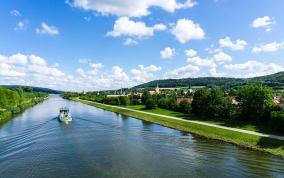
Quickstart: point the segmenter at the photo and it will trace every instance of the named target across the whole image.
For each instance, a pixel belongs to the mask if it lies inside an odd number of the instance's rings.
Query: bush
[[[271,116],[271,111],[274,104],[273,101],[273,97],[272,90],[268,87],[261,84],[252,84],[241,88],[238,92],[237,99],[239,103],[240,113],[242,118],[244,118],[248,120],[267,120],[272,117]]]
[[[119,97],[120,105],[127,106],[129,105],[130,101],[128,97],[129,96],[121,96]]]
[[[271,128],[271,129],[277,132],[284,133],[284,111],[273,111],[272,113],[272,117],[270,121],[269,120],[269,124]]]
[[[154,99],[152,98],[148,98],[145,103],[145,108],[148,109],[155,109],[156,107],[156,103]]]
[[[183,113],[188,114],[191,112],[191,104],[189,102],[185,101],[181,101],[178,108],[180,108],[178,110]]]

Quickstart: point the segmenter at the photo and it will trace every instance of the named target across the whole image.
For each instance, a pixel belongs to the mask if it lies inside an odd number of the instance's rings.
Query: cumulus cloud
[[[188,65],[180,67],[181,68],[177,68],[173,70],[166,72],[165,75],[166,78],[181,78],[192,77],[192,75],[200,71],[199,67],[197,66],[193,66],[195,65],[188,64]]]
[[[45,34],[53,36],[55,35],[59,35],[59,29],[57,27],[53,26],[49,26],[47,23],[43,22],[41,23],[41,27],[36,29],[36,33],[41,34]]]
[[[223,63],[232,61],[232,57],[229,55],[221,51],[221,52],[216,53],[214,56],[215,61],[219,63],[219,64],[223,64]]]
[[[284,48],[284,42],[278,43],[280,42],[270,42],[272,43],[263,44],[256,46],[252,49],[252,52],[256,53],[263,52],[275,52],[279,50],[280,49]]]
[[[174,27],[172,28],[171,32],[176,38],[180,43],[185,43],[191,40],[200,40],[205,38],[205,33],[199,24],[195,24],[192,20],[186,19],[179,19],[176,23]]]
[[[33,54],[29,56],[30,61],[32,64],[39,65],[46,65],[46,63],[45,59],[42,58]]]
[[[160,51],[160,54],[161,58],[166,59],[172,58],[175,54],[175,49],[173,48],[168,47],[164,48],[164,49]]]
[[[48,66],[45,60],[42,58],[33,54],[32,55],[28,55],[17,53],[19,54],[14,54],[10,56],[0,55],[0,78],[1,84],[10,84],[31,85],[47,87],[54,87],[58,88],[67,86],[65,82],[63,86],[63,82],[67,80],[68,76],[57,68]]]
[[[140,38],[153,36],[155,31],[161,31],[166,29],[166,26],[162,24],[156,24],[153,26],[149,27],[143,22],[135,21],[131,20],[127,17],[120,17],[120,18],[116,20],[113,29],[114,30],[109,32],[108,31],[107,36],[117,37],[122,36],[127,36]]]
[[[140,17],[149,15],[151,13],[150,10],[151,7],[157,7],[171,13],[178,9],[183,9],[190,8],[197,4],[197,3],[192,0],[187,0],[183,3],[176,2],[178,1],[176,0],[124,0],[119,2],[111,0],[66,0],[67,3],[73,7],[79,8],[85,10],[89,10],[94,11],[103,15],[127,16],[130,17]]]
[[[247,42],[244,40],[238,39],[235,41],[233,41],[229,38],[231,37],[226,37],[224,38],[219,40],[219,43],[220,47],[226,48],[224,47],[230,48],[230,49],[235,51],[240,50],[244,50],[246,45],[247,45]]]
[[[234,71],[236,75],[238,75],[242,77],[252,77],[257,76],[266,75],[282,71],[284,71],[284,68],[281,66],[274,63],[264,63],[259,61],[253,60],[246,61],[248,62],[237,64],[229,64],[224,66],[225,69],[232,71]]]
[[[196,51],[192,49],[187,49],[189,50],[185,50],[184,52],[186,56],[186,57],[191,58],[197,56],[197,51]]]
[[[187,57],[187,62],[197,66],[204,67],[215,68],[216,66],[215,62],[213,60],[209,59],[205,59],[198,57],[200,56],[194,56],[196,57],[188,58]]]
[[[253,20],[252,24],[251,24],[253,28],[265,28],[266,31],[271,31],[271,27],[274,23],[275,25],[275,21],[271,18],[268,16],[262,16],[264,17],[255,18],[257,19]]]
[[[141,65],[137,66],[140,68],[136,69],[132,69],[131,71],[132,75],[132,80],[133,78],[134,82],[136,82],[140,83],[150,81],[148,80],[153,79],[154,75],[153,72],[156,72],[161,70],[161,67],[160,67],[153,65],[147,66]]]

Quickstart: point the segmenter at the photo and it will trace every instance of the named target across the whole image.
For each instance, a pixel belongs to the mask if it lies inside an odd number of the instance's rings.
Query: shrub
[[[152,109],[156,108],[156,103],[154,99],[152,98],[148,98],[145,103],[145,108],[148,109]]]

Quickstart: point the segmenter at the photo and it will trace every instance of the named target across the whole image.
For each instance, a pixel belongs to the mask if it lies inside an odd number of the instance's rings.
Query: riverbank
[[[49,97],[37,97],[35,98],[34,98],[22,103],[21,105],[17,106],[14,107],[12,111],[12,109],[10,110],[2,109],[0,112],[0,125],[1,125],[12,119],[19,114],[23,112],[27,109],[43,101]]]
[[[284,141],[276,139],[253,134],[249,134],[249,131],[246,133],[233,130],[229,130],[222,126],[218,127],[214,127],[209,124],[201,124],[197,122],[188,121],[180,118],[176,119],[173,117],[167,116],[163,116],[156,114],[138,111],[130,109],[112,106],[93,102],[79,99],[74,97],[72,100],[97,107],[106,110],[114,112],[133,117],[139,119],[154,123],[179,130],[196,134],[206,137],[206,138],[215,139],[232,143],[241,146],[252,149],[266,152],[270,153],[284,157]]]

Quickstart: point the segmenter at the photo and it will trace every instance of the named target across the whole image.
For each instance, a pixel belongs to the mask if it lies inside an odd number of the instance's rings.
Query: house
[[[176,101],[178,104],[182,102],[183,101],[185,101],[189,103],[192,103],[193,99],[194,98],[177,98]]]
[[[282,101],[282,97],[278,96],[275,96],[273,100],[276,105],[282,104],[281,103]]]

